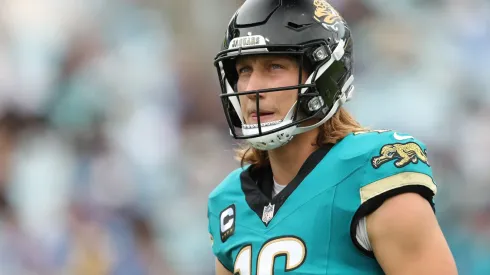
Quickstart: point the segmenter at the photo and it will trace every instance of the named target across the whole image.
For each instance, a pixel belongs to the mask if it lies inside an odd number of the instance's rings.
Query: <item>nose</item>
[[[267,88],[267,83],[265,78],[258,72],[254,71],[250,76],[247,83],[245,91],[252,91],[259,90]],[[259,99],[263,99],[265,97],[266,93],[254,93],[246,95],[248,98],[254,100],[255,100],[258,94],[259,98]]]

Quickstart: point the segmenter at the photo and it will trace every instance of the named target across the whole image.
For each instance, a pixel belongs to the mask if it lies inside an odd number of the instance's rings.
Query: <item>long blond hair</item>
[[[342,106],[334,115],[331,119],[327,120],[324,124],[319,127],[319,133],[316,140],[316,145],[320,147],[326,146],[329,144],[335,144],[346,136],[353,132],[362,131],[367,130],[361,126]],[[236,159],[239,160],[242,167],[246,164],[251,164],[258,167],[268,164],[268,155],[267,151],[262,151],[254,148],[247,144],[244,144],[243,146],[236,150]]]

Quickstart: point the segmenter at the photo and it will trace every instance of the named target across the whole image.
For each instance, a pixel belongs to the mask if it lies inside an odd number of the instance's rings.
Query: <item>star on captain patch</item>
[[[262,221],[267,224],[271,221],[274,215],[274,209],[275,205],[272,205],[270,202],[269,205],[265,206],[264,207],[262,218]]]

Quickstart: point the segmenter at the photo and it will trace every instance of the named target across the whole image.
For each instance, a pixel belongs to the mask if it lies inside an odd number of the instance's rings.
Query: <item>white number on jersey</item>
[[[261,249],[257,258],[256,268],[257,270],[256,275],[274,275],[274,265],[275,257],[280,256],[285,256],[286,264],[285,271],[290,271],[296,269],[304,262],[306,254],[306,247],[303,241],[296,237],[288,236],[289,237],[276,238],[265,243]],[[247,275],[252,275],[252,248],[249,244],[241,249],[236,258],[234,268],[234,274]]]

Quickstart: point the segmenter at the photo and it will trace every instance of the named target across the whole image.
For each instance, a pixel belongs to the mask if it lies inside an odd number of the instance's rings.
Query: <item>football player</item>
[[[347,23],[326,0],[248,0],[233,16],[226,32],[222,48],[215,60],[222,91],[221,99],[230,131],[234,138],[245,140],[245,147],[237,151],[242,165],[213,190],[208,201],[209,231],[213,242],[212,249],[216,257],[216,274],[264,275],[281,274],[387,274],[448,275],[457,274],[456,265],[434,214],[434,198],[437,189],[427,157],[426,146],[412,136],[392,131],[369,131],[360,126],[341,106],[351,98],[353,90],[353,43]]]

